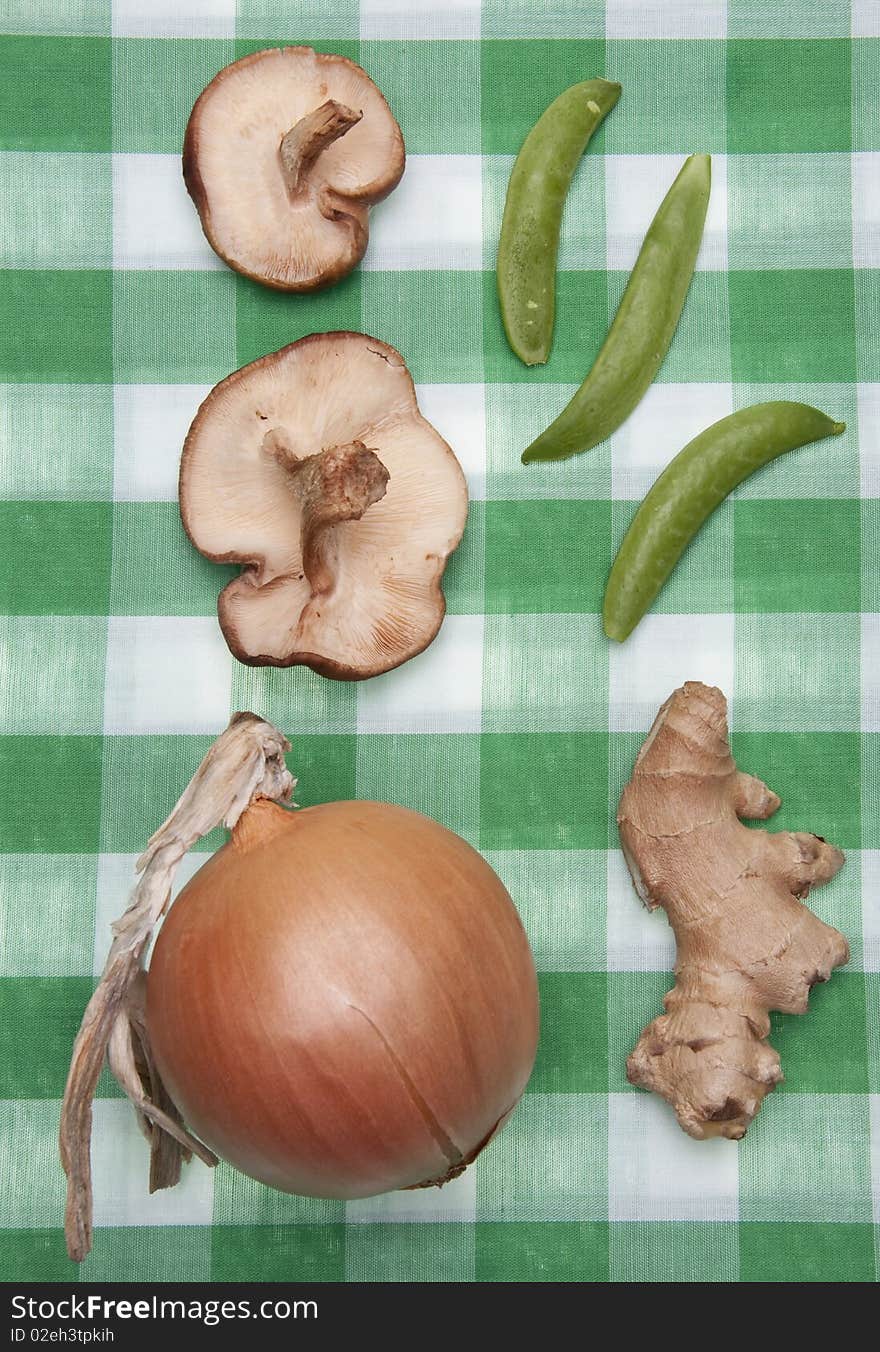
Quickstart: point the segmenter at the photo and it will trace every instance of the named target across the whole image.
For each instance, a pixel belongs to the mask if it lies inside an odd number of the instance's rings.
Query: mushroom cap
[[[306,665],[326,676],[353,681],[387,671],[421,652],[435,637],[446,611],[441,581],[446,562],[462,536],[467,514],[467,489],[463,471],[450,447],[419,412],[412,378],[398,351],[381,341],[353,331],[309,335],[240,369],[218,384],[201,405],[184,443],[178,494],[183,525],[194,546],[211,561],[243,563],[242,572],[219,594],[218,615],[223,634],[235,658],[250,665]],[[303,568],[302,502],[289,472],[267,449],[267,434],[281,428],[293,456],[305,458],[332,447],[359,442],[374,452],[390,474],[385,494],[359,520],[344,520],[333,527],[333,588],[315,595]]]
[[[191,113],[184,140],[183,175],[210,246],[236,271],[279,290],[307,291],[332,283],[350,272],[362,258],[368,242],[368,207],[386,196],[398,183],[406,166],[402,133],[381,92],[362,68],[344,56],[317,53],[309,47],[289,47],[250,54],[223,68],[200,94]],[[305,176],[303,190],[292,200],[281,168],[280,143],[290,129],[330,99],[363,116],[351,128],[321,151]]]

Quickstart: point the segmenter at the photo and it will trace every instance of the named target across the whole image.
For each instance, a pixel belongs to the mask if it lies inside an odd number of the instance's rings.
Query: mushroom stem
[[[344,134],[362,118],[363,114],[330,98],[323,104],[306,115],[283,136],[279,149],[282,172],[289,196],[293,199],[302,192],[308,174],[318,157],[327,147]]]
[[[276,428],[267,433],[262,446],[290,475],[302,505],[301,540],[303,568],[314,595],[326,594],[333,589],[337,572],[333,528],[343,522],[360,519],[369,507],[385,496],[390,475],[375,451],[356,440],[349,444],[327,448],[312,457],[298,458],[293,452],[282,429]]]

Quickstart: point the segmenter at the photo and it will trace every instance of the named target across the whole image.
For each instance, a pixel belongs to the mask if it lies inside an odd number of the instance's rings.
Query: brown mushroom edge
[[[449,445],[419,411],[412,377],[397,350],[378,339],[348,330],[309,335],[230,374],[209,393],[197,413],[184,442],[179,475],[179,497],[182,526],[189,540],[200,553],[212,562],[239,564],[243,569],[219,594],[217,610],[221,631],[233,656],[243,664],[256,667],[269,666],[280,667],[305,666],[326,677],[343,681],[359,681],[394,669],[424,651],[436,637],[447,611],[441,580],[449,558],[459,544],[466,524],[468,497],[463,470]],[[434,561],[434,575],[425,579],[425,594],[431,602],[432,617],[409,643],[380,662],[367,666],[342,661],[318,651],[295,649],[280,657],[269,653],[248,651],[230,614],[230,600],[240,601],[243,578],[264,594],[291,581],[294,573],[285,573],[260,587],[258,579],[266,564],[265,554],[252,550],[233,549],[224,551],[206,548],[202,532],[193,520],[192,481],[201,435],[218,405],[241,383],[262,370],[270,369],[315,344],[328,345],[353,342],[376,356],[384,368],[391,367],[405,382],[408,415],[415,427],[422,428],[440,454],[445,473],[449,475],[450,516],[454,518],[453,528],[445,534],[440,549],[424,553],[424,564]],[[315,595],[311,595],[297,616],[293,614],[291,628],[295,629]],[[382,492],[373,502],[383,497],[385,480],[393,493],[394,472],[384,474]],[[381,462],[381,446],[377,448]]]
[[[387,197],[401,180],[405,169],[406,155],[402,133],[384,96],[364,69],[345,56],[317,52],[306,46],[266,49],[243,57],[220,70],[197,98],[189,118],[184,137],[182,163],[184,183],[198,213],[203,232],[212,249],[231,269],[253,281],[279,291],[307,293],[329,287],[350,273],[361,262],[369,241],[369,208]],[[330,195],[332,211],[321,214],[345,227],[340,232],[341,249],[335,266],[327,267],[315,276],[289,281],[273,277],[248,266],[231,252],[214,226],[208,193],[200,167],[203,144],[203,125],[205,112],[215,94],[249,67],[256,66],[268,57],[313,59],[317,68],[336,66],[363,80],[374,92],[377,103],[387,115],[391,137],[391,151],[387,171],[353,191],[334,186]]]

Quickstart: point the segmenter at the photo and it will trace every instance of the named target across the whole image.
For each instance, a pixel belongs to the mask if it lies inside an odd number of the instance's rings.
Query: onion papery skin
[[[282,1191],[327,1198],[357,1198],[453,1178],[492,1136],[520,1099],[532,1069],[538,1037],[538,999],[534,962],[517,910],[495,872],[465,841],[426,817],[401,807],[369,802],[341,802],[291,812],[263,800],[246,809],[229,840],[183,889],[158,933],[147,981],[147,1026],[156,1065],[174,1101],[197,1136],[245,1174]]]

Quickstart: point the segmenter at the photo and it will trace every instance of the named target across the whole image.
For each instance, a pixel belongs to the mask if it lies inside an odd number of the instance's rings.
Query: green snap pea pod
[[[547,362],[554,328],[556,262],[563,209],[571,179],[592,134],[619,99],[621,85],[596,78],[570,87],[552,102],[526,137],[513,167],[506,196],[497,261],[497,285],[503,324],[512,350],[527,366]]]
[[[621,544],[609,576],[603,606],[603,628],[608,637],[621,642],[627,638],[657,596],[685,548],[717,506],[747,476],[780,455],[814,441],[844,432],[846,426],[807,404],[775,400],[751,406],[717,421],[690,441],[659,476],[641,504]]]
[[[682,310],[698,254],[709,199],[711,175],[709,155],[692,155],[687,159],[651,223],[607,337],[586,379],[561,414],[522,454],[522,462],[558,460],[592,448],[612,434],[634,410],[654,378],[668,350]]]

